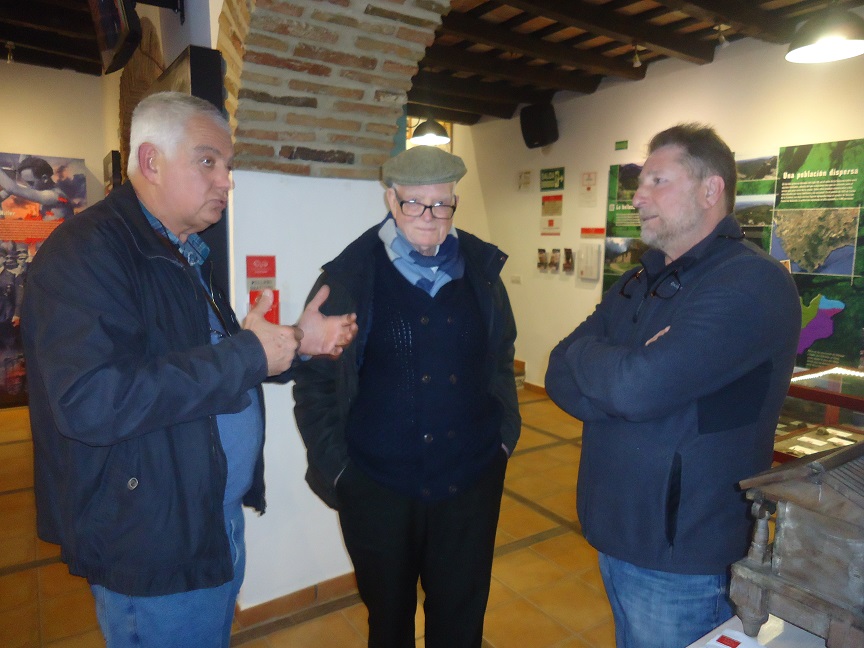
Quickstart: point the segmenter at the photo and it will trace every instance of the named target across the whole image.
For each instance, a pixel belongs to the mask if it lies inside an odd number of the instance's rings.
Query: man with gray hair
[[[327,289],[316,294],[295,326],[277,326],[264,319],[273,299],[269,291],[240,324],[222,291],[213,282],[207,247],[197,234],[221,218],[232,184],[233,147],[228,123],[217,109],[205,101],[178,93],[159,93],[141,100],[132,117],[129,180],[100,202],[62,224],[48,238],[30,265],[21,321],[30,389],[30,414],[33,435],[38,534],[43,540],[58,544],[71,573],[87,578],[94,594],[98,619],[109,648],[130,646],[228,648],[235,600],[244,576],[245,558],[243,504],[264,511],[263,451],[264,416],[260,383],[269,377],[288,381],[297,355],[338,355],[357,330],[353,316],[325,317],[317,310],[327,297]]]
[[[424,591],[425,648],[480,648],[489,588],[495,536],[507,459],[519,439],[520,422],[513,369],[515,322],[500,273],[507,256],[490,244],[452,225],[457,206],[455,184],[467,172],[461,158],[433,147],[419,146],[396,155],[382,166],[389,215],[350,244],[336,259],[326,264],[314,289],[330,286],[331,296],[325,307],[329,313],[358,313],[359,337],[336,362],[309,361],[298,370],[295,386],[295,416],[308,453],[307,482],[326,503],[338,510],[344,540],[354,566],[360,595],[369,611],[369,648],[404,648],[414,645],[418,578]]]

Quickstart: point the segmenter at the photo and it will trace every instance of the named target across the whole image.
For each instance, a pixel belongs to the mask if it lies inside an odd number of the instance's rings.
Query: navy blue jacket
[[[232,335],[217,345],[210,345],[207,298],[195,270],[181,263],[162,242],[146,220],[131,185],[125,184],[95,205],[59,226],[39,250],[30,268],[23,307],[22,330],[27,366],[34,453],[38,537],[61,546],[61,555],[72,573],[119,593],[131,595],[161,595],[221,585],[234,577],[224,523],[223,500],[227,468],[214,415],[239,411],[249,404],[248,392],[267,377],[267,363],[262,346],[253,332],[241,331],[229,303],[217,289],[213,295]],[[264,511],[263,452],[257,459],[253,485],[243,502]],[[210,276],[209,264],[203,265],[204,277]]]
[[[586,538],[598,550],[641,567],[675,573],[718,574],[744,555],[749,541],[748,504],[736,485],[741,480],[770,467],[776,421],[790,382],[801,324],[801,307],[793,279],[782,265],[746,241],[733,217],[725,217],[711,235],[667,267],[661,251],[651,249],[642,256],[643,268],[628,271],[605,295],[594,313],[552,351],[546,376],[546,392],[561,408],[585,422],[577,491],[577,512]],[[646,347],[646,342],[668,325],[670,331]]]
[[[308,466],[306,479],[312,489],[325,503],[334,508],[339,506],[333,485],[349,461],[344,429],[358,389],[358,368],[370,322],[375,271],[374,248],[383,244],[378,236],[379,224],[368,230],[352,243],[334,260],[326,264],[310,295],[314,295],[322,284],[327,284],[332,292],[320,310],[327,315],[357,312],[359,333],[335,363],[325,359],[314,359],[297,366],[294,390],[296,421],[307,450]],[[506,290],[500,278],[500,272],[507,257],[497,248],[466,232],[458,230],[459,249],[466,261],[465,276],[476,295],[487,333],[487,356],[484,366],[483,380],[487,391],[497,401],[501,414],[501,440],[511,453],[515,447],[521,430],[513,367],[516,327]]]

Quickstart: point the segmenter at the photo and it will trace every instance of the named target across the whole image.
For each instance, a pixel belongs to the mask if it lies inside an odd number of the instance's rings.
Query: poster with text
[[[20,312],[29,264],[43,241],[62,222],[87,207],[86,168],[82,159],[53,157],[13,153],[0,153],[0,408],[27,404],[26,372],[20,335]]]
[[[861,290],[864,285],[864,250],[862,243],[861,207],[864,202],[864,139],[808,144],[781,148],[779,153],[777,191],[770,247],[772,256],[789,263],[802,301],[802,330],[797,364],[808,367],[832,365],[861,366],[864,362],[864,301]]]

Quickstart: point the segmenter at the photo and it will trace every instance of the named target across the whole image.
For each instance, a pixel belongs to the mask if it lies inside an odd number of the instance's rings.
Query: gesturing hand
[[[273,304],[273,292],[268,289],[263,291],[259,298],[242,323],[242,328],[251,331],[256,335],[263,346],[268,365],[268,376],[276,375],[285,371],[291,366],[303,336],[303,331],[297,327],[276,325],[266,320],[265,316]]]
[[[320,312],[320,308],[330,294],[329,286],[323,285],[308,304],[303,312],[297,325],[302,330],[303,334],[300,344],[300,353],[311,356],[318,355],[327,355],[335,358],[341,354],[344,348],[349,345],[356,335],[358,328],[356,322],[356,314],[352,314],[333,316],[325,316]]]

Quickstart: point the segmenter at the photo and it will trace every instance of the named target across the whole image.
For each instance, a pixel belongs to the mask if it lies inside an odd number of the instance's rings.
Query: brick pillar
[[[226,61],[227,107],[234,131],[236,158],[234,167],[320,177],[378,179],[380,165],[388,158],[413,75],[443,16],[451,9],[448,2],[422,0],[225,0],[219,22],[218,47]]]

